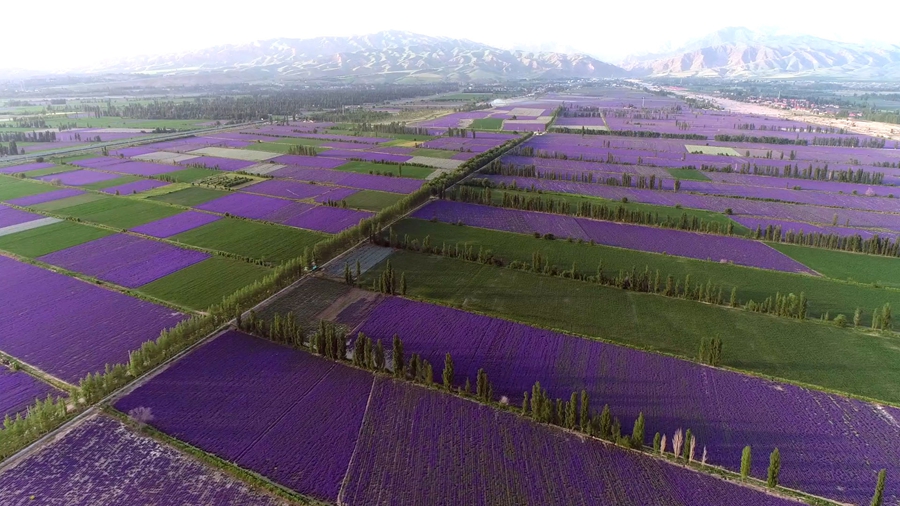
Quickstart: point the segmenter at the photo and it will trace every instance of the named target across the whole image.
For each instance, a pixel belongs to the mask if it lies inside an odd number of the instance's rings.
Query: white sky
[[[0,29],[4,46],[0,69],[61,70],[129,56],[168,53],[277,37],[306,38],[321,36],[359,35],[393,28],[430,35],[465,38],[504,48],[578,50],[615,62],[630,54],[655,51],[666,45],[674,46],[728,26],[771,27],[787,33],[805,34],[850,42],[877,41],[900,45],[900,33],[894,13],[900,12],[892,0],[865,1],[863,6],[845,3],[838,9],[818,0],[760,0],[752,2],[644,0],[640,2],[603,0],[556,2],[528,0],[451,0],[447,1],[409,0],[374,1],[370,0],[319,1],[303,0],[273,0],[252,2],[193,0],[153,0],[147,3],[124,0],[48,0],[36,2],[20,1],[2,2],[3,25]]]

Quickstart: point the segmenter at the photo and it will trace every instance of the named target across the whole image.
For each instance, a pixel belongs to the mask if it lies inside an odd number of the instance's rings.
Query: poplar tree
[[[606,404],[601,412],[599,424],[600,424],[600,436],[607,439],[611,438],[612,432],[612,419],[609,406]]]
[[[394,334],[393,339],[393,354],[392,356],[394,377],[404,377],[404,357],[403,346],[398,334]]]
[[[780,470],[780,453],[778,448],[776,447],[770,455],[770,464],[768,470],[767,484],[770,488],[774,488],[778,486]]]
[[[581,431],[590,434],[591,430],[591,421],[589,403],[589,396],[586,390],[582,390],[581,393],[580,418],[580,425]]]
[[[450,353],[445,354],[445,362],[443,372],[443,384],[446,390],[450,391],[452,389],[452,385],[454,372],[454,365]]]
[[[566,415],[565,424],[566,428],[572,430],[576,429],[578,425],[577,416],[578,413],[577,408],[578,395],[573,391],[570,396],[570,399],[566,407]]]
[[[645,421],[643,413],[641,412],[635,422],[633,428],[631,439],[632,448],[639,449],[643,448],[645,434]]]
[[[883,502],[883,496],[885,485],[886,473],[886,469],[879,470],[875,492],[871,501],[870,506],[882,506]]]
[[[749,476],[751,470],[752,458],[751,447],[748,445],[744,447],[742,454],[740,472],[742,478],[745,479]]]

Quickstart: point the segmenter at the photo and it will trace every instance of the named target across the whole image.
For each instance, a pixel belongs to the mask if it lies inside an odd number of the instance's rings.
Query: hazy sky
[[[750,3],[699,0],[694,2],[642,1],[543,2],[495,0],[456,0],[433,2],[420,0],[366,1],[267,0],[255,2],[171,0],[136,2],[117,0],[46,0],[42,2],[13,1],[3,7],[3,39],[6,44],[0,67],[46,70],[71,68],[128,56],[175,52],[276,37],[306,38],[320,36],[366,34],[390,28],[427,34],[466,38],[504,48],[524,47],[583,51],[615,63],[629,54],[655,51],[664,46],[679,44],[727,26],[770,27],[791,33],[801,33],[850,42],[878,41],[900,45],[900,34],[890,1],[865,3],[867,8],[856,13],[850,4],[837,11],[820,2],[789,0],[761,0]],[[848,15],[857,21],[848,24]]]

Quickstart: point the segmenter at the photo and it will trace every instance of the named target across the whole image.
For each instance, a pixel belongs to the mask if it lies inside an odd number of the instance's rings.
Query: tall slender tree
[[[770,455],[770,464],[768,469],[767,484],[770,488],[774,488],[778,486],[781,465],[780,460],[780,453],[778,448],[776,447]]]

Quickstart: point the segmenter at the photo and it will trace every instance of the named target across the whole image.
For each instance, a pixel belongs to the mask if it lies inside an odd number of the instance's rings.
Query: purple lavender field
[[[4,206],[0,206],[0,228],[16,225],[43,218],[44,216]]]
[[[187,211],[182,213],[155,221],[133,228],[132,231],[158,238],[167,238],[210,223],[221,219],[221,216],[193,211]]]
[[[283,502],[263,493],[252,490],[245,484],[223,472],[212,469],[170,447],[135,432],[116,420],[105,415],[96,415],[84,421],[60,438],[45,445],[21,462],[0,474],[0,492],[6,505],[63,504],[120,505],[125,504],[234,504],[277,505]]]
[[[153,304],[64,275],[0,256],[0,318],[4,323],[4,332],[0,334],[0,350],[65,381],[75,383],[88,373],[102,371],[106,364],[125,363],[128,359],[128,352],[139,347],[144,342],[158,337],[160,331],[173,326],[185,317],[168,308]]]
[[[172,436],[254,471],[298,492],[323,500],[332,501],[336,499],[357,440],[373,381],[371,374],[230,330],[178,362],[116,403],[114,407],[125,412],[138,407],[151,408],[154,418],[150,425]]]
[[[362,220],[374,216],[372,212],[349,209],[327,206],[318,206],[294,218],[281,222],[287,225],[313,230],[330,233],[338,233],[348,228],[355,226]]]
[[[461,386],[467,377],[473,382],[479,368],[485,368],[497,396],[507,395],[513,404],[521,403],[522,394],[538,380],[553,398],[567,398],[572,391],[588,390],[592,407],[598,410],[608,403],[614,415],[621,418],[623,428],[629,428],[640,411],[646,416],[648,444],[656,431],[672,436],[675,430],[689,428],[708,449],[710,463],[738,471],[743,445],[751,445],[754,452],[753,475],[765,479],[769,451],[778,446],[782,456],[782,481],[785,485],[819,495],[860,504],[869,498],[878,468],[888,468],[888,497],[900,498],[900,455],[895,445],[869,444],[873,441],[894,441],[900,438],[899,410],[699,365],[686,361],[535,328],[495,318],[470,314],[459,310],[387,296],[356,330],[387,343],[396,332],[403,340],[406,355],[417,353],[434,365],[436,381],[440,381],[445,353],[453,356],[455,381]]]
[[[251,193],[295,199],[307,199],[320,196],[334,189],[334,187],[299,182],[274,179],[270,179],[247,187],[243,187],[241,191]]]
[[[161,242],[123,234],[114,234],[39,257],[40,261],[93,277],[128,288],[136,288],[189,266],[209,258],[209,254],[193,250],[183,249]]]
[[[375,382],[369,413],[362,428],[358,449],[347,473],[347,484],[342,495],[342,505],[384,505],[417,504],[444,505],[539,504],[544,505],[703,506],[718,504],[756,506],[796,504],[611,445],[526,420],[516,415],[427,389],[380,377]]]
[[[84,194],[84,191],[76,189],[61,189],[42,193],[35,195],[11,199],[6,201],[7,203],[19,206],[26,207],[53,201]]]
[[[278,210],[291,204],[289,200],[280,199],[263,196],[240,193],[234,193],[213,200],[195,207],[198,209],[221,213],[225,213],[246,218],[257,219],[264,220],[269,215],[278,211]]]
[[[4,367],[0,367],[0,418],[13,417],[20,412],[23,416],[27,408],[33,404],[36,399],[44,399],[49,394],[56,395],[60,394],[56,389],[45,383],[22,371],[13,371]]]
[[[54,166],[55,164],[47,162],[42,162],[38,163],[31,163],[19,165],[16,165],[9,167],[0,168],[0,173],[12,174],[13,173],[23,173],[28,171],[44,169],[49,168]]]
[[[900,231],[900,222],[897,215],[893,214],[832,207],[731,198],[719,196],[694,194],[683,192],[662,191],[566,181],[493,175],[489,175],[484,178],[498,184],[510,186],[514,185],[519,188],[599,197],[614,200],[626,198],[630,201],[656,205],[673,206],[721,212],[731,209],[734,215],[747,215],[795,221],[829,224],[836,220],[842,226],[886,229]]]
[[[57,181],[61,184],[75,186],[81,186],[111,180],[121,177],[120,175],[103,172],[99,172],[88,170],[75,170],[75,171],[43,176],[36,178],[42,181],[53,182]]]
[[[661,253],[717,262],[730,262],[740,265],[789,272],[813,274],[807,267],[762,243],[742,238],[703,234],[676,230],[601,221],[544,213],[508,209],[449,201],[435,201],[413,213],[412,217],[426,220],[433,219],[448,223],[462,223],[466,225],[511,232],[550,234],[560,238],[573,238],[605,245],[650,252]]]
[[[335,170],[308,168],[296,166],[289,166],[273,172],[269,175],[295,180],[328,183],[362,190],[370,190],[408,194],[420,188],[424,183],[423,181],[409,178],[390,177],[367,174],[351,173]]]
[[[248,161],[208,156],[199,156],[199,157],[179,162],[180,165],[196,166],[200,166],[212,169],[227,171],[238,171],[251,166],[258,162]]]

